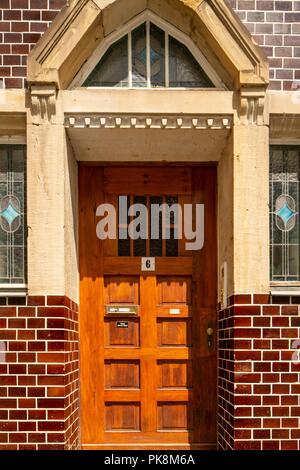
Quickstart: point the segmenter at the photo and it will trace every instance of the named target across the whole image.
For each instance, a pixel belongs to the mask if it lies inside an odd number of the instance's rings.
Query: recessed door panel
[[[162,431],[173,431],[184,430],[186,431],[191,430],[193,425],[192,420],[191,404],[187,403],[177,402],[167,402],[165,403],[158,403],[158,429]]]
[[[175,388],[189,389],[192,388],[192,360],[158,360],[158,387],[162,389]]]
[[[105,276],[104,280],[105,298],[105,303],[108,304],[139,304],[139,278],[131,276]]]
[[[183,346],[187,347],[191,346],[191,320],[185,318],[176,320],[172,319],[159,319],[158,324],[158,346],[164,347],[173,346]]]
[[[190,305],[191,301],[191,279],[186,277],[174,276],[166,276],[164,277],[158,277],[157,280],[158,298],[160,304],[166,304],[178,303],[183,304]]]
[[[138,389],[140,386],[140,370],[139,361],[135,361],[109,360],[105,360],[105,387],[108,389],[129,388],[133,388]]]
[[[115,317],[111,318],[106,318],[104,323],[105,333],[105,346],[119,347],[123,346],[134,347],[138,347],[140,343],[140,336],[139,319],[132,319],[120,320]],[[127,326],[122,326],[125,324]]]
[[[140,407],[138,403],[105,403],[105,425],[106,431],[140,431]]]

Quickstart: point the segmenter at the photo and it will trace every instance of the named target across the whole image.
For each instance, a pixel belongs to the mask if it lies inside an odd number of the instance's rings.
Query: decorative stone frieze
[[[118,128],[125,129],[133,128],[138,129],[218,129],[231,129],[233,119],[231,115],[225,116],[202,115],[197,116],[185,115],[167,115],[163,116],[155,115],[113,115],[94,114],[90,115],[65,115],[65,128],[99,128],[114,129]]]

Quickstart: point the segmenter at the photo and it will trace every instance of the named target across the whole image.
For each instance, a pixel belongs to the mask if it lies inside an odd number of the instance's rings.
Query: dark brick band
[[[6,351],[1,355],[0,370],[0,449],[30,449],[35,450],[74,449],[79,447],[79,411],[78,392],[79,388],[78,357],[78,306],[65,296],[32,296],[17,298],[0,298],[0,340]]]
[[[299,306],[290,304],[294,300],[300,299],[284,295],[280,300],[286,303],[279,306],[277,296],[272,298],[268,295],[233,295],[229,300],[229,307],[219,311],[219,444],[222,449],[269,450],[300,450],[300,387],[299,383],[300,363],[294,356],[300,345],[300,325]]]

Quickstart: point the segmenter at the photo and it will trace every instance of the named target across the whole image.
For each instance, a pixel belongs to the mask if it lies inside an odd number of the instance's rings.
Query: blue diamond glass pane
[[[276,212],[276,215],[280,217],[286,225],[291,218],[292,217],[296,214],[295,213],[293,210],[292,211],[286,202],[283,207]]]
[[[153,65],[160,57],[158,53],[152,49],[151,48],[150,55],[151,65]]]
[[[4,210],[1,212],[1,216],[11,225],[13,222],[20,214],[14,207],[11,203],[9,203],[8,207]]]
[[[137,58],[144,64],[146,64],[146,49],[144,48],[141,52],[137,54]]]

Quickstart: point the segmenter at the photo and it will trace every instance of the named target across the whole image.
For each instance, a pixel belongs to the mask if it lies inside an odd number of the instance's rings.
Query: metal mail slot
[[[126,316],[128,315],[133,316],[137,316],[138,314],[138,308],[140,308],[136,305],[124,306],[126,305],[106,305],[105,307],[106,315]]]

